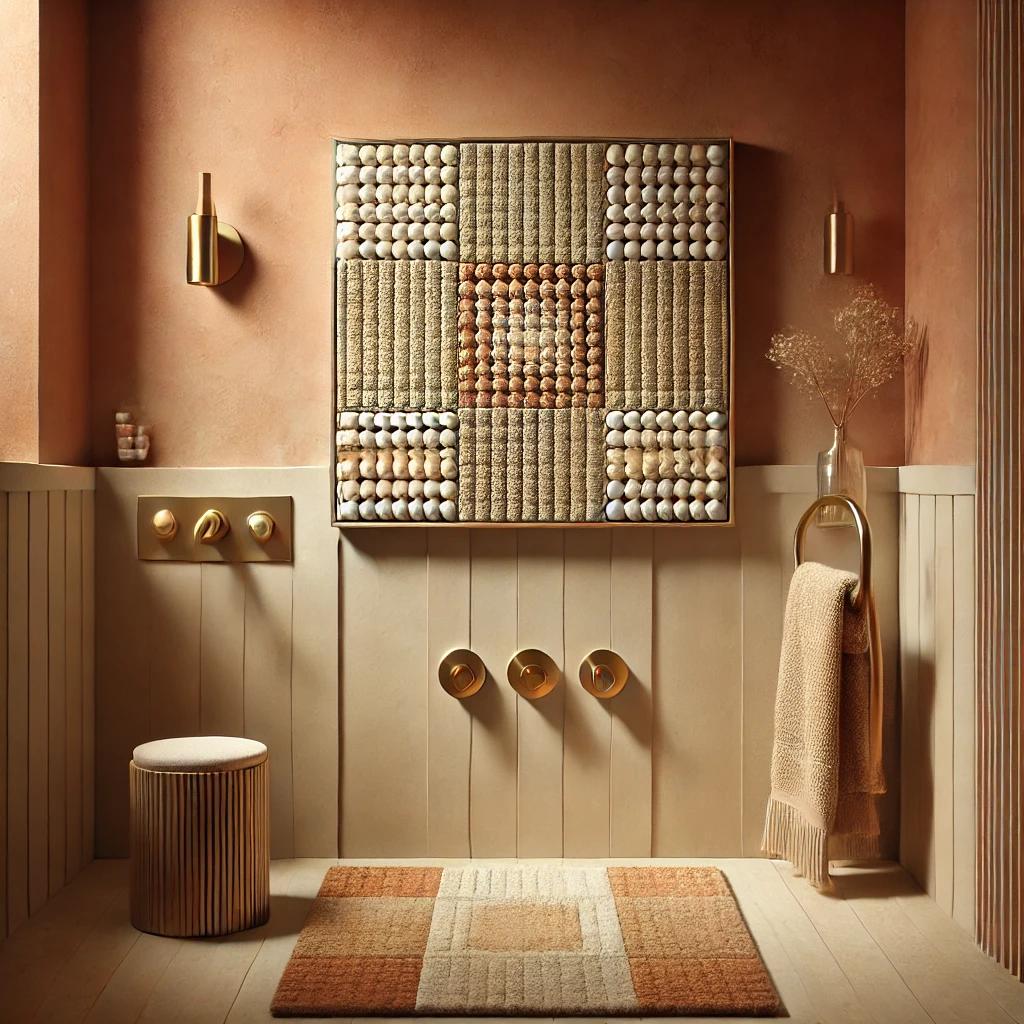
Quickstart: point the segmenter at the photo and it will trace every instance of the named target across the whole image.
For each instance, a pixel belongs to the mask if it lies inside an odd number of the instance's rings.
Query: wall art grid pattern
[[[534,141],[510,142],[336,142],[336,292],[334,516],[337,525],[375,523],[729,523],[731,360],[730,189],[731,141],[696,142]]]

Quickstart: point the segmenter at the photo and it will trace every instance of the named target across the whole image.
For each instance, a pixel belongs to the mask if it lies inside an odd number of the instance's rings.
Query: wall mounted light
[[[854,266],[853,253],[854,227],[853,214],[845,210],[842,203],[835,199],[832,210],[828,213],[825,226],[824,249],[824,257],[825,273],[830,274],[852,275]]]
[[[229,224],[219,221],[212,195],[211,174],[203,171],[200,175],[198,202],[196,212],[188,217],[186,281],[190,284],[215,286],[231,279],[238,271],[243,263],[245,251],[244,244],[237,230]]]

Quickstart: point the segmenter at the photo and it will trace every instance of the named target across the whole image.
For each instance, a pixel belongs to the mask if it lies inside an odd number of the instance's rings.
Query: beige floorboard
[[[969,935],[937,907],[899,866],[890,863],[838,869],[838,894],[830,897],[814,892],[783,863],[752,859],[646,861],[618,858],[563,863],[614,864],[716,864],[723,869],[794,1024],[840,1024],[851,1021],[893,1024],[1024,1023],[1024,986],[975,949]],[[95,861],[0,946],[0,1017],[3,1021],[120,1022],[270,1022],[269,1003],[325,871],[337,860],[275,860],[271,870],[272,920],[259,930],[214,940],[185,941],[140,934],[128,922],[126,861]],[[465,864],[461,859],[425,858],[386,861],[359,858],[341,863]]]

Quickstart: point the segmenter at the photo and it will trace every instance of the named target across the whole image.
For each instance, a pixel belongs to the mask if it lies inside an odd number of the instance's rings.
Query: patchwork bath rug
[[[607,868],[595,866],[506,865],[489,867],[338,867],[329,869],[271,1004],[274,1016],[478,1015],[597,1016],[701,1015],[774,1016],[781,1011],[780,999],[723,874],[712,867]]]

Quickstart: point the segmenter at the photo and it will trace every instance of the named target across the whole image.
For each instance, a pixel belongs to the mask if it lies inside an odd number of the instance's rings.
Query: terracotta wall
[[[742,0],[716,6],[685,0],[620,3],[551,1],[511,21],[502,5],[265,1],[239,5],[183,0],[110,0],[91,9],[91,194],[93,455],[100,464],[112,462],[111,413],[123,402],[135,402],[154,427],[154,458],[164,465],[300,465],[326,462],[330,419],[332,196],[329,137],[582,135],[627,137],[731,134],[736,138],[737,454],[740,463],[807,463],[828,438],[824,411],[788,389],[763,358],[771,332],[789,323],[819,327],[847,284],[822,276],[822,220],[835,186],[858,217],[858,270],[895,302],[903,302],[903,5],[886,0],[788,0],[784,5]],[[219,213],[243,232],[250,256],[238,279],[217,290],[184,285],[185,226],[199,170],[211,170]],[[896,464],[903,455],[903,390],[898,381],[861,409],[851,434],[873,464]]]
[[[977,0],[906,0],[906,300],[908,310],[927,331],[920,369],[907,377],[907,462],[913,464],[969,464],[975,462],[977,230],[976,119]]]
[[[37,0],[8,0],[0,6],[0,214],[0,238],[4,239],[3,283],[0,287],[0,461],[35,461],[38,457],[37,419],[38,201],[39,194],[38,133],[39,33]]]

